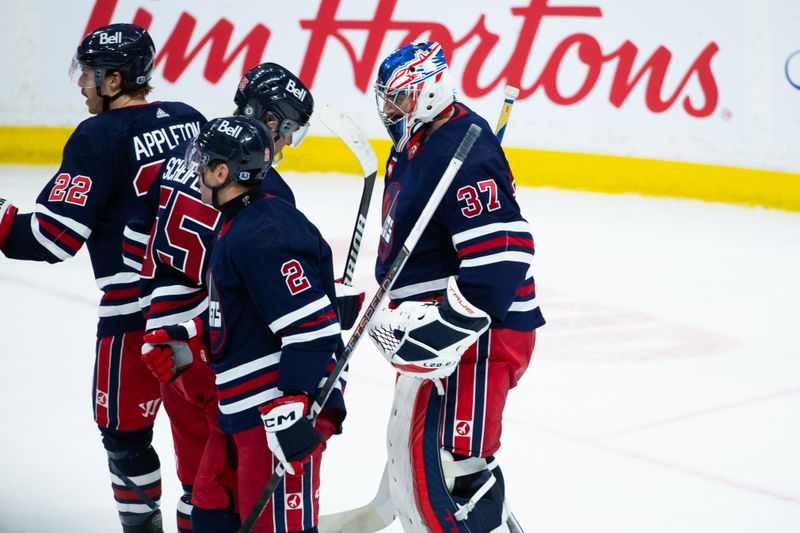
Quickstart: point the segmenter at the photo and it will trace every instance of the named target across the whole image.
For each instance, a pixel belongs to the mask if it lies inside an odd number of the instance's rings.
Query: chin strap
[[[115,101],[118,98],[124,94],[123,91],[119,91],[116,95],[112,96],[103,95],[100,91],[100,87],[96,87],[96,91],[98,96],[100,96],[103,100],[103,112],[107,112],[109,110],[111,102]]]

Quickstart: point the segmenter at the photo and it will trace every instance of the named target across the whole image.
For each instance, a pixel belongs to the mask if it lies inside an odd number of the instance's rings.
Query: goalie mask
[[[416,42],[400,48],[387,57],[380,66],[377,79],[374,86],[378,111],[397,151],[403,151],[414,134],[422,128],[424,124],[431,122],[455,101],[455,88],[440,44],[436,42]]]

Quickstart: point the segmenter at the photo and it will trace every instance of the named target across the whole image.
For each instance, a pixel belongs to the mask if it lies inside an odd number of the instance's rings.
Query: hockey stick
[[[354,350],[364,333],[372,317],[393,285],[446,192],[468,155],[481,131],[481,127],[472,124],[461,142],[407,238],[354,331],[343,352],[311,406],[311,419],[313,424],[322,409],[349,360]],[[238,533],[250,533],[255,523],[263,511],[283,477],[285,470],[279,463]]]
[[[318,529],[320,533],[374,533],[389,526],[395,519],[393,504],[389,493],[388,478],[388,471],[385,467],[378,490],[372,501],[358,508],[319,516]],[[519,94],[519,89],[511,86],[506,86],[504,92],[504,101],[495,130],[495,135],[501,143],[508,122],[513,105]],[[512,533],[522,533],[522,529],[508,508],[509,519],[507,523]]]
[[[319,119],[328,129],[344,142],[356,157],[361,167],[364,178],[364,184],[357,217],[352,236],[344,272],[342,278],[343,284],[350,285],[352,281],[356,262],[362,239],[378,166],[377,158],[364,133],[349,116],[329,104],[323,107],[319,113]]]
[[[519,94],[519,89],[511,86],[506,86],[504,91],[505,97],[504,103],[495,130],[495,134],[499,142],[502,143],[506,128],[510,115],[512,107]]]

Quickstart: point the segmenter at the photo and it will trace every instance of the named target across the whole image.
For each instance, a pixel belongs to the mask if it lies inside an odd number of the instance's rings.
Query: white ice
[[[539,333],[532,366],[509,398],[499,459],[517,517],[528,533],[787,533],[800,531],[800,315],[800,214],[691,201],[520,188],[518,198],[535,231],[537,293],[548,323]],[[57,266],[0,259],[0,339],[0,532],[64,532],[103,533],[119,531],[103,449],[91,417],[91,382],[98,290],[92,278],[87,253],[82,250],[77,258]],[[350,412],[343,435],[333,440],[325,457],[321,499],[322,513],[360,506],[372,498],[384,464],[384,430],[392,393],[393,373],[367,340],[354,353],[347,396]],[[363,182],[357,176],[286,174],[301,207],[330,240],[341,271]],[[0,195],[29,211],[52,167],[0,167]],[[174,474],[169,427],[163,411],[157,423],[155,443],[162,459],[166,532],[175,532],[174,509],[179,487]],[[378,184],[355,281],[371,295],[375,287],[371,274],[379,225],[380,193]],[[387,531],[402,531],[395,523]]]

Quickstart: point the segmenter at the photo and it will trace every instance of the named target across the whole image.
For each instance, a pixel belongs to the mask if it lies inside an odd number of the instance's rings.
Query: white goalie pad
[[[401,373],[417,378],[434,379],[447,377],[455,371],[464,352],[475,343],[481,334],[487,330],[490,324],[489,315],[471,304],[461,293],[454,277],[450,277],[442,304],[414,302],[405,302],[393,310],[384,309],[375,313],[369,327],[368,333],[384,357]]]

